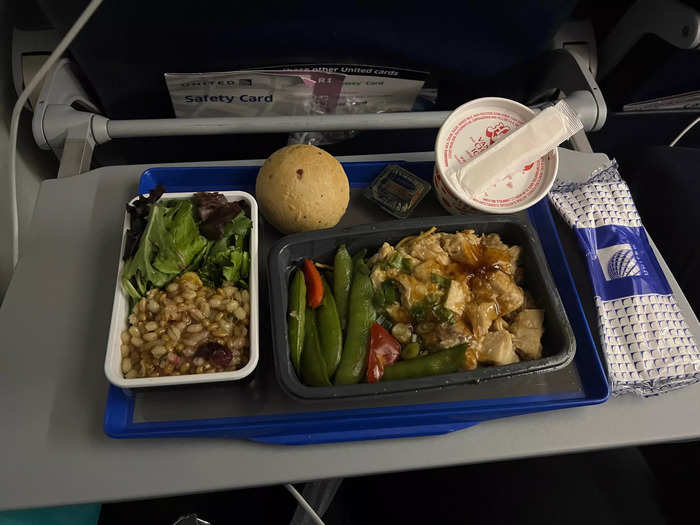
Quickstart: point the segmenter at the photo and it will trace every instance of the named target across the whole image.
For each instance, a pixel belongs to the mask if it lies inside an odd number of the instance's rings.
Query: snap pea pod
[[[318,332],[322,355],[326,364],[328,377],[332,377],[341,359],[343,342],[341,326],[335,300],[331,291],[328,282],[323,278],[324,294],[322,302],[316,311],[316,317],[318,328]]]
[[[417,342],[411,342],[404,346],[401,352],[401,358],[405,360],[414,359],[418,357],[420,350],[420,344]]]
[[[316,312],[307,306],[305,318],[305,330],[304,347],[301,358],[301,369],[303,382],[307,385],[312,386],[328,386],[331,384],[328,377],[326,365],[322,355],[319,340],[316,318]]]
[[[297,270],[292,281],[289,291],[288,312],[288,332],[290,348],[290,354],[293,365],[297,373],[300,374],[300,365],[305,335],[306,295],[306,287],[303,273],[301,270]]]
[[[353,268],[357,261],[361,259],[363,260],[367,253],[367,248],[364,248],[356,253],[356,254],[352,256]]]
[[[365,373],[367,362],[367,357],[370,329],[376,315],[372,302],[374,291],[372,283],[369,277],[369,270],[363,259],[359,258],[354,264],[353,277],[349,298],[347,332],[340,363],[337,369],[334,382],[337,385],[358,383]]]
[[[338,248],[334,259],[333,280],[333,291],[342,328],[346,329],[347,319],[348,301],[352,279],[353,264],[349,252],[344,244]]]
[[[384,374],[382,380],[387,381],[417,378],[435,375],[457,372],[464,362],[467,347],[464,343],[426,356],[401,361],[385,367]]]

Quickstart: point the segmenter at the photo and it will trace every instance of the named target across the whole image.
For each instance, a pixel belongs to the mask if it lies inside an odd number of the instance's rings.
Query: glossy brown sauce
[[[462,262],[452,262],[444,268],[445,277],[455,280],[469,283],[474,276],[478,276],[488,278],[488,274],[494,271],[502,270],[501,264],[510,260],[510,254],[505,250],[485,246],[483,243],[473,247],[473,251],[475,258],[474,264]]]

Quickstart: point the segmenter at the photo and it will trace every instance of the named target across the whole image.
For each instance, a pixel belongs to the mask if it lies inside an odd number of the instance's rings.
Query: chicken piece
[[[508,323],[501,317],[500,317],[493,321],[493,322],[490,328],[491,331],[500,331],[507,330],[508,328]]]
[[[492,291],[498,304],[501,315],[506,315],[522,306],[524,299],[524,291],[514,281],[512,277],[506,273],[498,270],[489,271],[485,279]],[[478,281],[483,279],[473,279],[473,281]]]
[[[465,303],[464,316],[470,324],[475,337],[480,338],[487,333],[493,321],[499,317],[499,311],[497,303],[493,301],[484,301],[482,302],[471,302]]]
[[[421,262],[413,267],[411,273],[418,279],[426,283],[431,283],[431,276],[434,272],[440,274],[441,267],[436,261],[432,260],[427,260],[429,261]]]
[[[517,268],[511,264],[511,255],[507,250],[503,250],[496,248],[485,247],[483,250],[480,261],[483,268],[491,268],[500,270],[509,275],[513,275],[516,269]]]
[[[487,301],[495,301],[497,295],[490,283],[490,281],[487,274],[483,274],[479,273],[473,277],[470,282],[470,289],[472,293],[472,300],[480,302]]]
[[[381,262],[388,261],[393,256],[396,251],[393,246],[386,242],[384,242],[378,252],[369,259],[368,263],[370,266]]]
[[[471,341],[473,337],[472,333],[463,321],[457,320],[454,324],[444,323],[437,325],[435,332],[439,339],[438,347],[442,348],[450,348],[457,345]]]
[[[521,251],[519,246],[509,246],[502,242],[501,237],[497,234],[490,234],[482,237],[482,245],[486,248],[483,257],[483,264],[491,266],[495,266],[513,276],[518,267],[518,263]]]
[[[471,229],[453,234],[447,234],[442,237],[441,242],[443,248],[449,255],[452,260],[466,264],[472,267],[477,267],[480,263],[481,248],[480,240]]]
[[[421,261],[434,260],[444,266],[450,264],[450,257],[440,245],[440,234],[428,234],[430,235],[420,236],[411,242],[408,248],[408,254]]]
[[[427,284],[420,281],[411,275],[393,270],[388,270],[387,275],[392,278],[395,282],[399,284],[399,290],[401,298],[401,303],[405,308],[409,308],[416,303],[421,301],[427,296],[429,292]]]
[[[464,283],[458,281],[452,280],[444,303],[445,308],[451,310],[461,317],[464,312],[468,291]]]
[[[521,307],[524,300],[524,294],[523,289],[516,284],[511,276],[501,271],[495,271],[490,273],[489,280],[492,287],[497,295],[497,302],[499,306],[501,315],[505,315]]]
[[[496,365],[504,365],[514,363],[519,361],[519,357],[514,350],[513,346],[512,337],[510,333],[506,331],[499,331],[495,332],[490,332],[486,334],[481,342],[480,348],[477,354],[478,362]]]
[[[520,246],[515,245],[513,246],[509,246],[502,242],[501,237],[496,233],[483,236],[483,245],[489,248],[495,248],[509,252],[510,262],[514,267],[518,265],[521,250]]]
[[[483,235],[481,241],[486,247],[495,248],[503,250],[507,250],[508,246],[504,243],[502,241],[499,234],[495,233],[492,233],[487,235]]]
[[[459,235],[471,244],[475,246],[480,244],[481,240],[479,236],[472,230],[463,230],[463,231],[455,233],[455,235]]]
[[[412,272],[421,262],[422,261],[412,256],[406,251],[405,247],[400,247],[395,252],[399,254],[402,258],[402,265],[400,269],[390,268],[391,271],[399,272],[400,271],[404,272],[408,271]],[[390,273],[390,277],[392,276]]]
[[[525,360],[541,359],[542,351],[541,337],[543,333],[543,329],[544,311],[540,309],[525,309],[518,313],[513,323],[510,325],[509,330],[513,336],[513,342],[518,353]]]
[[[544,317],[544,309],[528,308],[522,310],[516,317],[513,326],[518,324],[526,328],[533,329],[537,328],[540,329],[543,327]]]
[[[385,270],[384,271],[378,263],[372,269],[370,276],[373,285],[375,290],[378,290],[383,282],[387,279],[387,274]]]

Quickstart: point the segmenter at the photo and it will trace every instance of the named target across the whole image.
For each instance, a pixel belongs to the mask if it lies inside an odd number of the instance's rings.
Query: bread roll
[[[265,162],[259,171],[256,183],[256,198],[262,213],[267,221],[283,233],[292,233],[333,227],[338,223],[346,211],[349,200],[349,184],[347,176],[341,164],[330,154],[315,146],[298,144],[285,147],[274,152]]]

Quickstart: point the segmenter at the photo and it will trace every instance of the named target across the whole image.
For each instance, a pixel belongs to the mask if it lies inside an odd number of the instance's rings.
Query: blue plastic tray
[[[570,392],[487,399],[311,412],[305,411],[253,416],[147,422],[133,422],[135,400],[129,393],[112,386],[107,399],[104,424],[104,433],[115,438],[175,437],[221,437],[244,438],[261,442],[291,445],[433,435],[460,430],[486,420],[514,415],[600,403],[609,398],[609,387],[560,243],[547,200],[543,200],[528,210],[529,220],[537,231],[576,338],[577,348],[574,364],[580,378],[581,390]],[[253,193],[258,166],[234,167],[191,167],[155,168],[145,171],[140,179],[139,192],[145,193],[161,182],[171,192],[213,190],[243,190]],[[344,163],[352,188],[366,187],[388,163],[384,162]],[[402,163],[406,168],[427,180],[431,180],[433,167],[432,162]],[[263,303],[267,298],[261,294],[261,309]]]

